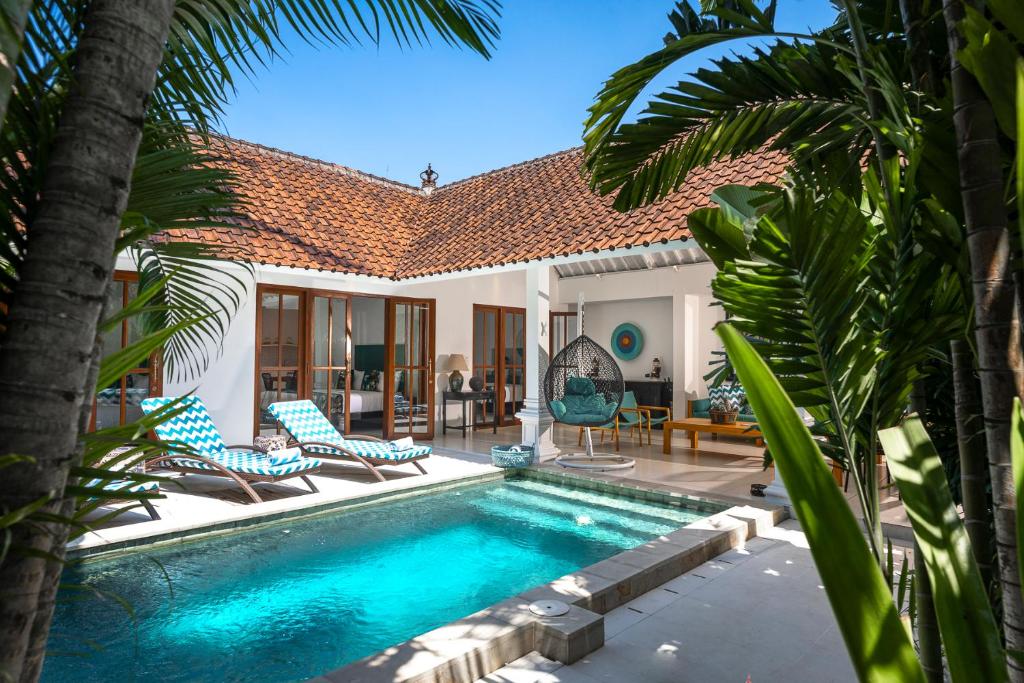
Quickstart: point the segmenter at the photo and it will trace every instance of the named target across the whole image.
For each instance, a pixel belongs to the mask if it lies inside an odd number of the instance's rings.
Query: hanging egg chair
[[[594,455],[590,428],[613,424],[621,408],[625,391],[623,375],[614,357],[590,338],[581,334],[558,353],[551,361],[545,374],[543,387],[547,408],[556,422],[584,429],[586,440],[586,453],[582,455],[565,455],[557,457],[555,462],[565,467],[602,470],[630,468],[634,464],[632,459],[616,455]]]

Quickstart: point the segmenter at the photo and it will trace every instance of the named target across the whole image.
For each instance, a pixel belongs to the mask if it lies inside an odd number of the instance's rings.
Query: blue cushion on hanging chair
[[[587,377],[568,377],[564,394],[561,400],[552,401],[551,406],[554,418],[560,422],[568,424],[587,424],[612,418],[619,407],[616,403],[606,401],[603,395],[597,394],[594,382]]]

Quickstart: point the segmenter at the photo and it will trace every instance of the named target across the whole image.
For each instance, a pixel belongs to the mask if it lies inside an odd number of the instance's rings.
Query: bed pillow
[[[380,391],[380,370],[368,370],[363,377],[361,384],[361,390],[368,391]]]
[[[361,388],[365,372],[361,370],[353,370],[353,377],[351,385],[354,388]]]

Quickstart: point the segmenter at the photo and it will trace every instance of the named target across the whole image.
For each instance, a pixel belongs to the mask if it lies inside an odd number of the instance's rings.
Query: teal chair
[[[628,426],[631,439],[635,430],[640,436],[640,445],[643,445],[643,432],[645,425],[648,430],[648,443],[650,443],[650,412],[644,407],[638,405],[634,393],[630,391],[625,391],[619,412],[613,420],[593,428],[601,431],[601,443],[603,443],[605,432],[611,432],[617,452],[620,448],[620,429]],[[582,445],[583,432],[581,428],[578,442]]]

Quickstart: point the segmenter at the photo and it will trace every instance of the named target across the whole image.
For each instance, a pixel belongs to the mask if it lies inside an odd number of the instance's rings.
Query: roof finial
[[[421,188],[424,194],[429,195],[436,187],[436,182],[438,175],[432,168],[431,164],[429,162],[426,170],[420,173],[421,183]]]

